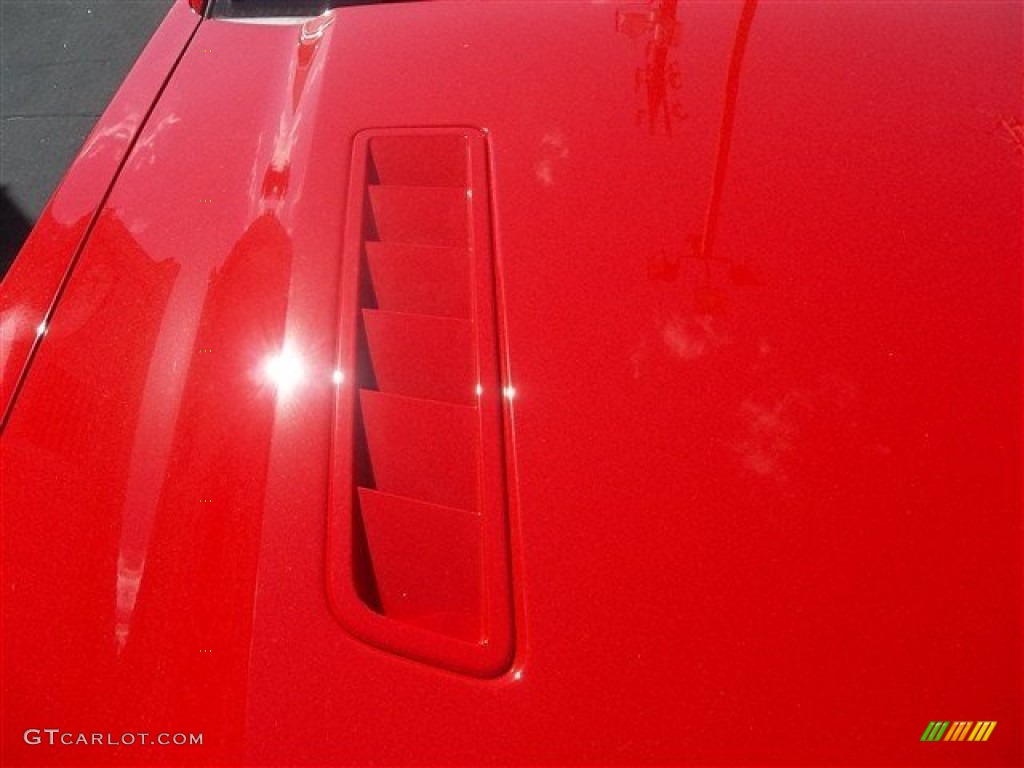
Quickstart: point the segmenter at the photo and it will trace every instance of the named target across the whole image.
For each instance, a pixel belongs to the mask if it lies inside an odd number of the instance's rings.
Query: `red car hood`
[[[744,4],[439,3],[343,8],[301,25],[204,21],[158,101],[103,208],[10,413],[4,451],[6,741],[22,751],[25,728],[204,731],[197,758],[275,762],[535,762],[1015,764],[1021,760],[1021,290],[1020,7],[1014,4],[885,5]],[[502,392],[500,431],[480,439],[500,465],[510,651],[486,679],[367,643],[338,619],[330,574],[351,567],[328,534],[336,507],[339,393],[358,360],[342,338],[345,271],[362,196],[358,136],[440,128],[478,137],[476,185],[491,234],[475,242],[478,256],[493,265],[494,359]],[[953,753],[919,739],[931,720],[998,721],[990,740]],[[397,426],[388,439],[410,441],[416,425]]]

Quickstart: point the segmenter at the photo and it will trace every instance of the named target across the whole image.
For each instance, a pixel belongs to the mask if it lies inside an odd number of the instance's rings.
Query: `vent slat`
[[[476,408],[388,394],[370,390],[360,390],[360,399],[373,475],[378,490],[441,505],[474,511],[478,510],[476,486],[479,456],[479,426]]]
[[[469,252],[463,249],[395,243],[367,242],[365,246],[368,267],[379,310],[465,318],[471,317],[472,303]]]
[[[379,241],[468,248],[470,235],[468,199],[464,188],[391,186],[371,185],[368,189],[374,223]]]
[[[454,187],[466,189],[468,178],[468,161],[466,140],[464,136],[453,134],[439,134],[418,136],[382,136],[373,138],[369,145],[372,170],[376,172],[376,182],[385,185]]]
[[[481,522],[478,515],[462,510],[383,493],[359,487],[358,494],[383,613],[393,618],[470,641],[478,641],[480,634],[481,588]]]
[[[476,386],[473,324],[467,320],[367,310],[363,310],[363,319],[376,382],[381,392],[412,397],[472,405],[476,403]]]

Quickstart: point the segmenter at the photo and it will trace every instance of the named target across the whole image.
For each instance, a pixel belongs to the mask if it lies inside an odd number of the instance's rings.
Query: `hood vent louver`
[[[342,621],[358,636],[387,650],[483,677],[498,674],[510,664],[512,645],[511,593],[503,471],[501,383],[498,362],[484,136],[471,128],[364,132],[355,140],[349,221],[343,267],[340,368],[355,372],[339,389],[335,434],[328,577],[332,601]]]

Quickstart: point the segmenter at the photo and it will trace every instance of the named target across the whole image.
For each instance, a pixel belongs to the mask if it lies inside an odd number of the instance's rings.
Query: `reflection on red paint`
[[[207,742],[183,757],[153,748],[145,763],[312,764],[507,764],[914,764],[921,761],[922,695],[983,708],[992,721],[1021,723],[1021,182],[1016,137],[1021,64],[1019,3],[762,3],[742,47],[743,2],[678,3],[686,34],[667,56],[679,61],[687,120],[636,129],[633,71],[645,64],[650,16],[617,32],[610,8],[652,10],[654,6],[565,3],[403,3],[335,9],[296,100],[302,25],[203,22],[143,131],[144,151],[126,163],[106,205],[99,205],[111,170],[90,199],[52,208],[30,252],[53,299],[47,247],[104,209],[51,319],[3,436],[3,761],[44,765],[139,761],[137,752],[28,746],[23,731],[52,724],[113,733],[148,729],[206,733]],[[346,233],[360,233],[346,200],[354,137],[369,128],[422,125],[486,128],[487,211],[492,227],[498,378],[460,377],[459,398],[500,398],[515,656],[506,673],[483,680],[374,647],[348,632],[332,609],[325,565],[330,553],[341,577],[370,583],[328,535],[332,495],[340,489],[330,437],[345,390],[368,384],[366,364],[336,357]],[[452,222],[414,219],[383,228],[391,246],[370,249],[364,308],[382,312],[404,291],[410,312],[476,311],[455,270],[439,271],[451,247],[410,247],[405,235],[450,236]],[[465,571],[444,569],[450,551],[466,551],[465,529],[440,513],[432,534],[398,542],[431,560],[459,595],[475,595]],[[285,402],[266,378],[265,362],[285,350],[302,357],[305,379]],[[970,746],[978,764],[1021,765],[1021,743],[1007,732]],[[437,511],[366,496],[378,539],[382,528]],[[382,216],[422,200],[457,202],[452,195],[391,190],[369,201]],[[394,410],[383,448],[408,446],[410,419]],[[441,419],[413,436],[426,454],[453,430]],[[402,185],[438,168],[410,150]],[[33,337],[43,317],[27,313],[17,326]],[[423,360],[392,344],[405,372]],[[397,548],[381,555],[398,569],[409,563]],[[972,661],[950,666],[950,647]]]
[[[645,48],[645,65],[635,71],[635,88],[644,97],[644,106],[637,110],[636,116],[638,124],[646,122],[650,135],[656,135],[660,126],[668,136],[673,136],[673,121],[686,119],[686,115],[673,94],[681,88],[683,76],[677,59],[671,51],[678,46],[680,26],[676,16],[678,0],[656,0],[645,7],[635,7],[617,10],[616,21],[618,32],[633,39],[649,36]]]

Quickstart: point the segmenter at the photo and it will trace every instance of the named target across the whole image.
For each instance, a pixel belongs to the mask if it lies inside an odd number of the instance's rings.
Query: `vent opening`
[[[336,427],[338,498],[347,502],[332,504],[332,559],[352,563],[352,568],[329,567],[330,585],[343,619],[358,635],[390,650],[476,674],[495,674],[510,662],[512,620],[502,453],[502,407],[493,288],[483,135],[466,129],[429,129],[422,132],[370,132],[356,142],[351,200],[363,205],[350,219],[360,230],[346,249],[343,303],[341,361],[354,362],[352,386],[339,393],[339,423]]]

